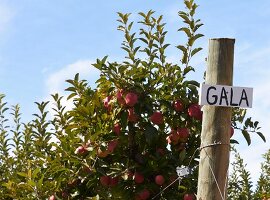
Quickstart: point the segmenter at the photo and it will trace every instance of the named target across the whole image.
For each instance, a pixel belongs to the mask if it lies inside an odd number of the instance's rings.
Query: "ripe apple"
[[[110,181],[109,186],[113,187],[117,185],[119,181],[119,177],[114,177],[110,179]]]
[[[48,200],[56,200],[56,197],[53,195],[51,195]]]
[[[141,200],[145,200],[149,199],[150,195],[150,193],[148,189],[145,189],[141,191],[138,195],[139,199]]]
[[[144,177],[141,173],[137,172],[135,172],[134,175],[134,181],[139,184],[144,182]]]
[[[111,108],[111,105],[109,103],[112,97],[113,96],[107,96],[103,101],[104,107],[108,110],[112,109]]]
[[[185,194],[184,196],[184,200],[194,200],[195,198],[196,197],[192,194]]]
[[[129,108],[128,111],[128,121],[136,123],[138,121],[138,117],[134,110],[134,108]]]
[[[123,97],[123,90],[118,90],[116,94],[117,102],[121,105],[125,105],[125,99]]]
[[[159,125],[163,123],[163,116],[161,112],[155,112],[150,116],[150,120],[153,121],[151,122],[157,125]]]
[[[177,128],[177,135],[178,135],[180,140],[183,141],[187,141],[187,140],[189,136],[189,132],[188,128]]]
[[[175,110],[175,111],[179,112],[183,111],[184,107],[182,102],[180,101],[182,100],[177,100],[173,102],[173,106]]]
[[[200,105],[196,104],[191,104],[188,109],[188,114],[189,116],[198,120],[202,120],[202,113]]]
[[[75,154],[82,155],[86,153],[87,151],[87,150],[84,146],[80,146],[75,150]]]
[[[232,126],[230,129],[230,136],[231,138],[234,134],[234,128]]]
[[[169,145],[171,143],[175,145],[179,142],[180,138],[180,137],[176,130],[172,129],[170,133],[170,134],[166,139]]]
[[[108,176],[105,175],[100,177],[100,181],[101,185],[105,186],[109,186],[111,181],[111,178]]]
[[[108,142],[108,149],[109,153],[112,153],[117,146],[118,144],[118,140],[112,140]]]
[[[121,131],[121,125],[119,123],[115,123],[117,124],[114,124],[113,131],[114,133],[115,131],[116,135],[120,135]]]
[[[158,185],[163,185],[165,181],[164,177],[161,175],[157,175],[155,178],[155,183]]]
[[[125,98],[125,102],[127,106],[132,107],[138,102],[138,96],[137,94],[133,92],[130,92],[126,94]]]

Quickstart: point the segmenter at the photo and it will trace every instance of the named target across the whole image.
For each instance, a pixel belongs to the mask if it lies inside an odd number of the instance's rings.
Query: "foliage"
[[[270,197],[270,161],[270,148],[267,152],[263,155],[264,161],[261,165],[261,173],[258,181],[257,184],[256,190],[254,195],[254,199],[269,199]]]
[[[234,147],[231,148],[234,153],[235,160],[232,164],[232,168],[233,166],[232,172],[229,178],[228,193],[228,199],[235,200],[233,199],[246,200],[253,199],[252,196],[253,195],[252,188],[252,184],[250,174],[246,169],[246,165],[241,157]]]
[[[229,178],[228,193],[228,199],[234,200],[238,199],[243,200],[247,200],[251,199],[258,200],[264,199],[265,200],[270,198],[270,178],[269,180],[270,174],[270,150],[268,150],[268,152],[263,155],[264,160],[262,164],[261,165],[261,173],[256,185],[255,190],[255,192],[252,188],[252,184],[250,174],[250,172],[246,169],[246,165],[240,155],[234,147],[232,147],[232,151],[234,152],[234,157],[235,161],[231,164],[233,168]]]
[[[179,30],[187,36],[186,45],[176,45],[181,54],[180,64],[169,62],[166,57],[166,50],[169,46],[165,41],[166,31],[162,16],[155,17],[155,13],[151,10],[147,13],[138,13],[141,17],[139,35],[132,31],[133,23],[129,21],[130,14],[119,13],[119,30],[123,32],[124,38],[122,49],[128,54],[123,62],[109,62],[107,56],[96,61],[93,65],[102,72],[97,82],[97,88],[93,89],[89,87],[86,80],[80,80],[79,74],[67,81],[71,85],[66,89],[69,93],[68,100],[73,102],[73,108],[68,112],[63,104],[64,98],[56,94],[52,95],[54,105],[51,120],[48,116],[48,102],[36,103],[39,112],[33,115],[34,119],[28,123],[22,123],[18,105],[11,108],[12,126],[8,126],[10,118],[7,114],[8,108],[3,95],[0,96],[0,199],[22,199],[27,200],[52,198],[65,199],[147,199],[156,197],[156,199],[181,199],[187,193],[196,193],[197,185],[198,162],[202,113],[198,105],[198,82],[187,79],[187,74],[195,70],[190,64],[191,58],[202,49],[194,47],[195,41],[204,35],[197,33],[202,23],[194,18],[197,5],[193,0],[185,0],[186,11],[178,12],[185,25]],[[258,131],[258,124],[245,116],[245,111],[237,108],[233,114],[233,126],[242,130],[248,143],[250,143],[249,133]],[[192,168],[192,174],[184,178],[180,183],[174,182],[177,178],[176,167],[184,165]],[[155,177],[164,178],[157,181]],[[243,123],[245,127],[237,127]],[[263,135],[258,133],[263,139]]]

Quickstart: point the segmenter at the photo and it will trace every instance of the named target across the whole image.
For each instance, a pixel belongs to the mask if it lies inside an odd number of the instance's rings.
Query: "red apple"
[[[116,94],[117,102],[121,105],[125,105],[125,99],[123,97],[123,90],[118,90]]]
[[[164,177],[161,175],[157,175],[155,178],[155,183],[158,185],[163,185],[165,181]]]
[[[75,150],[75,154],[83,155],[84,154],[88,151],[87,150],[84,146],[80,146]]]
[[[118,144],[118,140],[112,140],[108,142],[108,150],[111,154],[117,146]]]
[[[144,182],[144,177],[141,173],[137,172],[135,172],[134,175],[134,181],[139,184]]]
[[[114,177],[110,179],[110,184],[108,184],[112,187],[116,186],[117,185],[119,181],[119,177]]]
[[[109,186],[110,184],[111,178],[108,176],[102,176],[101,175],[100,180],[101,185],[105,186]]]
[[[188,112],[189,116],[198,120],[202,120],[202,113],[200,105],[196,104],[191,104],[188,109]]]
[[[56,200],[56,197],[53,195],[52,195],[47,199],[50,200]]]
[[[141,200],[145,200],[149,199],[150,195],[150,193],[148,189],[145,189],[141,191],[138,195],[139,199]]]
[[[231,138],[234,134],[234,128],[232,126],[230,129],[230,136]]]
[[[104,107],[109,110],[111,109],[111,107],[109,103],[112,97],[113,96],[107,96],[103,101]]]
[[[128,93],[127,93],[125,97],[125,101],[126,105],[131,106],[129,107],[133,107],[138,101],[138,95],[136,93],[130,92]]]
[[[177,128],[177,135],[178,135],[180,140],[186,141],[187,140],[189,136],[189,132],[188,128]]]
[[[115,131],[116,135],[120,135],[121,131],[121,127],[119,123],[115,123],[117,124],[114,124],[113,131],[114,133]]]
[[[138,121],[138,117],[134,110],[134,108],[129,108],[128,111],[128,121],[136,123]]]
[[[168,143],[168,144],[173,143],[174,145],[178,143],[180,139],[180,137],[176,130],[172,129],[169,136],[166,138]]]
[[[150,119],[152,122],[153,123],[157,125],[159,125],[163,123],[163,116],[161,112],[155,112],[151,115]]]
[[[185,194],[184,196],[184,200],[194,200],[195,198],[196,197],[192,194]]]
[[[183,111],[184,107],[182,102],[180,101],[182,100],[177,100],[173,102],[173,106],[175,110],[175,111],[179,112]]]

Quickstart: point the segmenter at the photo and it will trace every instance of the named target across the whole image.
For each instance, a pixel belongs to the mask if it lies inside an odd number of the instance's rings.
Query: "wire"
[[[183,180],[180,178],[183,178],[179,176],[178,178],[177,178],[162,190],[156,195],[152,198],[152,200],[156,198],[161,194],[168,188],[172,185],[178,180],[179,180],[179,184],[181,184],[181,180]]]
[[[231,144],[226,144],[219,142],[214,142],[213,144],[209,144],[204,146],[202,146],[196,149],[192,155],[189,161],[189,163],[187,167],[190,168],[191,163],[194,158],[196,153],[204,149],[208,158],[210,159],[210,157],[205,149],[205,148],[210,147],[216,146],[219,145],[229,145]],[[224,189],[224,196],[223,196],[220,188],[218,184],[217,180],[215,176],[212,168],[209,162],[210,169],[213,176],[218,189],[222,200],[225,200],[225,191],[228,173],[228,168],[227,170],[227,174]],[[178,180],[179,180],[179,184],[181,184],[182,178],[180,175],[178,178],[177,178],[172,182],[164,188],[156,195],[151,199],[154,200]],[[199,165],[194,166],[196,167]]]

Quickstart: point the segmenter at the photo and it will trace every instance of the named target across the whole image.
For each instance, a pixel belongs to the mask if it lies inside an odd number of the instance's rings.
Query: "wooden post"
[[[230,139],[231,109],[230,107],[219,107],[207,105],[203,107],[203,120],[201,138],[201,146],[199,171],[197,199],[200,200],[223,200],[227,199],[227,174],[229,165]],[[233,81],[233,67],[234,47],[235,39],[219,38],[218,39],[209,39],[209,49],[207,62],[206,79],[206,84],[219,85],[227,85],[231,86]],[[221,143],[218,145],[210,145],[215,143]]]

